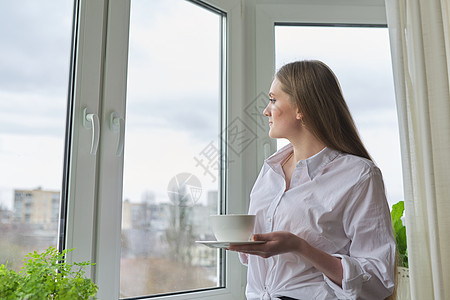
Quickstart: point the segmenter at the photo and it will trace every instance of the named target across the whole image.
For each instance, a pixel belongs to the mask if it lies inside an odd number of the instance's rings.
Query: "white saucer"
[[[238,245],[257,244],[261,244],[266,242],[264,241],[241,241],[235,242],[217,241],[196,241],[196,243],[202,244],[207,246],[211,248],[228,248],[232,245]]]

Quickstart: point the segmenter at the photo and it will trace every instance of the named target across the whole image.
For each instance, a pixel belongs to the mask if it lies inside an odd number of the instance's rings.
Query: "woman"
[[[257,214],[254,239],[266,243],[232,246],[229,250],[240,251],[241,262],[248,265],[247,299],[384,299],[392,293],[394,286],[395,247],[388,204],[386,200],[381,172],[372,161],[360,139],[335,75],[324,63],[317,61],[300,61],[285,65],[277,73],[271,86],[269,95],[270,101],[263,113],[268,117],[271,138],[287,138],[291,142],[266,160],[251,192],[249,214]]]

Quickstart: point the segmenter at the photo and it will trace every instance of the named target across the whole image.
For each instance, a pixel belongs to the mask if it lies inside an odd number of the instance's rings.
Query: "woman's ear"
[[[303,117],[303,114],[298,111],[297,111],[296,115],[296,119],[300,121],[302,127],[306,126],[305,125]]]

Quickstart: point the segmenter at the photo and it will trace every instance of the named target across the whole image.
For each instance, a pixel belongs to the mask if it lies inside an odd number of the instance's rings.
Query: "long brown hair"
[[[303,121],[308,130],[320,140],[328,147],[340,151],[366,158],[372,160],[361,140],[347,105],[345,101],[338,81],[334,73],[327,65],[320,61],[314,60],[306,60],[290,63],[285,65],[277,72],[276,77],[281,84],[283,91],[289,95],[296,104],[300,112],[303,116]]]

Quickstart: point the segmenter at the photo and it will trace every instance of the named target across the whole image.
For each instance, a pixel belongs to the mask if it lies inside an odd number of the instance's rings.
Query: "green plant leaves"
[[[9,270],[8,271],[7,265],[0,265],[0,298],[3,299],[9,300],[10,299],[16,299],[14,295],[14,292],[17,288],[19,284],[20,277],[15,271]]]
[[[88,299],[95,296],[98,288],[90,279],[84,277],[84,268],[93,264],[86,262],[70,264],[65,261],[65,255],[74,249],[64,250],[61,254],[54,247],[50,247],[43,253],[32,252],[26,255],[24,266],[19,274],[12,270],[8,270],[6,266],[0,265],[0,299],[16,299],[39,300],[45,299],[62,300],[66,299],[83,300]]]
[[[399,228],[399,227],[403,225],[402,222],[401,217],[403,216],[404,210],[404,201],[399,201],[399,202],[393,205],[392,208],[391,215],[392,223],[394,227],[394,229],[396,232]]]
[[[406,228],[403,224],[402,219],[404,212],[404,201],[400,201],[394,205],[393,205],[391,213],[392,224],[397,246],[398,252],[400,256],[400,260],[399,265],[403,267],[408,267],[407,241],[406,234]]]

